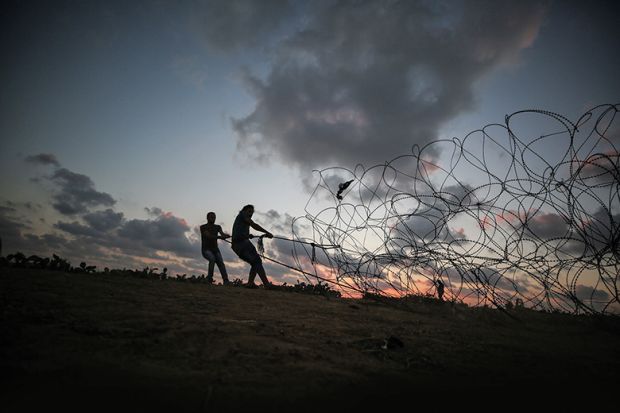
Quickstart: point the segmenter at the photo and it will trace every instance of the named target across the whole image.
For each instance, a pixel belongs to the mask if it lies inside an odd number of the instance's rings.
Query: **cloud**
[[[476,81],[497,67],[514,62],[522,49],[531,45],[543,20],[545,7],[537,2],[485,2],[441,3],[422,1],[391,2],[355,1],[317,2],[305,20],[307,24],[278,45],[270,72],[265,79],[245,73],[246,87],[256,100],[255,110],[247,116],[232,120],[239,150],[255,160],[265,160],[274,155],[289,164],[306,169],[335,164],[349,167],[358,163],[382,162],[406,151],[414,144],[422,145],[436,139],[439,128],[447,121],[475,106],[473,87]]]
[[[228,0],[226,1],[203,1],[195,3],[193,14],[194,23],[210,48],[215,50],[226,52],[234,51],[239,49],[258,46],[268,40],[270,35],[274,32],[292,10],[288,0]]]
[[[155,216],[155,217],[159,216],[163,214],[163,210],[161,208],[155,207],[150,208],[146,207],[145,206],[145,210],[149,216]]]
[[[2,249],[1,254],[6,255],[20,251],[27,255],[34,254],[45,256],[50,256],[52,252],[56,252],[65,246],[67,241],[65,238],[52,234],[37,235],[28,233],[31,228],[24,224],[24,220],[14,215],[18,211],[13,208],[0,207],[0,237],[2,241]]]
[[[190,229],[185,220],[157,207],[144,208],[150,218],[127,220],[122,212],[117,212],[112,208],[117,202],[109,193],[97,191],[91,178],[61,167],[53,154],[40,154],[27,157],[26,161],[45,165],[52,164],[58,168],[47,179],[54,184],[55,190],[51,195],[53,208],[64,215],[77,217],[73,222],[59,221],[52,226],[68,237],[50,233],[41,236],[30,233],[31,229],[25,220],[17,217],[18,208],[28,209],[32,214],[41,209],[41,205],[29,203],[17,203],[6,200],[6,206],[0,206],[0,235],[3,240],[3,249],[21,250],[29,254],[49,255],[56,253],[72,260],[86,260],[106,265],[145,266],[144,258],[149,262],[157,262],[177,268],[185,268],[185,272],[192,271],[197,267],[187,267],[181,259],[190,258],[184,262],[191,264],[200,257],[199,240],[185,236]],[[101,210],[93,210],[101,206],[109,208]]]
[[[581,300],[587,300],[607,302],[609,301],[611,297],[607,292],[603,290],[597,289],[596,290],[592,287],[579,284],[581,285],[577,285],[576,292],[576,296]]]
[[[196,259],[200,257],[200,249],[197,241],[189,239],[186,234],[190,229],[185,220],[169,212],[163,212],[155,218],[126,220],[123,213],[115,212],[110,209],[90,213],[83,216],[84,223],[59,221],[53,227],[73,236],[63,244],[64,249],[71,252],[73,256],[80,256],[77,252],[99,259],[114,255],[127,258],[122,262],[140,262],[144,258],[177,264],[181,265],[179,259],[184,258]],[[157,207],[152,210],[161,210]],[[147,265],[142,262],[141,266]]]
[[[568,222],[558,215],[551,213],[538,215],[528,221],[527,226],[531,233],[543,240],[558,237],[570,238],[559,246],[561,252],[571,255],[599,255],[612,254],[617,250],[617,246],[620,241],[620,214],[614,214],[605,208],[601,207],[594,211],[586,211],[585,216],[575,216]]]
[[[397,203],[391,204],[392,209],[388,211],[397,222],[391,229],[390,236],[390,248],[399,248],[432,243],[437,242],[441,243],[448,242],[453,242],[458,239],[466,238],[464,228],[452,229],[456,213],[465,211],[478,200],[473,187],[469,184],[443,185],[438,189],[430,187],[422,189],[413,199],[420,202],[414,209],[406,211],[402,210],[411,203],[409,199],[404,198],[404,206],[399,208]],[[395,214],[395,207],[400,209],[399,214]]]
[[[153,218],[142,220],[138,219],[126,220],[122,212],[116,212],[111,208],[84,214],[74,221],[68,222],[59,221],[52,226],[62,234],[52,232],[39,235],[31,233],[32,230],[20,216],[17,203],[7,201],[5,206],[0,206],[0,236],[2,240],[2,255],[19,251],[29,255],[50,256],[54,253],[68,259],[74,264],[84,261],[100,266],[138,268],[149,266],[166,266],[179,272],[201,272],[201,266],[193,265],[200,256],[200,248],[198,242],[188,239],[185,234],[189,229],[187,222],[169,212],[164,212],[159,208],[150,208]],[[25,209],[33,206],[24,204]],[[232,255],[228,252],[227,257],[232,259]]]
[[[584,223],[583,227],[578,230],[579,236],[589,248],[591,252],[596,254],[607,253],[617,253],[620,240],[620,214],[614,214],[605,208],[601,207],[589,217],[589,221]]]
[[[256,210],[254,220],[257,219],[264,223],[263,227],[276,235],[279,235],[285,237],[290,237],[294,219],[289,213],[280,213],[275,210],[271,209],[264,213]],[[297,225],[295,229],[299,229]]]
[[[60,167],[60,164],[55,155],[51,154],[46,154],[42,153],[37,155],[27,156],[25,159],[26,162],[43,165],[52,165],[56,167]]]
[[[50,179],[60,188],[60,192],[53,195],[53,207],[59,212],[64,215],[74,215],[88,212],[90,207],[105,206],[113,206],[116,202],[112,196],[104,192],[96,191],[92,180],[88,176],[73,172],[65,168],[61,168],[54,172]]]
[[[542,239],[547,239],[557,237],[561,237],[570,236],[570,230],[569,225],[563,217],[554,213],[540,213],[527,221],[527,229],[536,236]]]
[[[94,237],[99,236],[100,232],[88,226],[83,225],[76,221],[69,223],[60,221],[54,225],[54,227],[75,236],[85,236]]]
[[[98,231],[105,232],[116,228],[120,226],[123,219],[124,214],[121,212],[115,212],[111,209],[107,209],[103,211],[99,211],[83,215],[83,218],[92,228]]]
[[[198,240],[187,238],[186,233],[191,230],[186,221],[170,212],[164,212],[159,207],[144,208],[151,217],[147,219],[133,219],[127,220],[122,212],[116,212],[111,208],[87,213],[81,216],[83,223],[77,221],[69,222],[58,221],[53,227],[74,236],[76,241],[132,256],[156,259],[162,259],[160,252],[171,254],[170,259],[173,260],[177,257],[196,258],[200,256]]]
[[[187,223],[184,219],[175,216],[171,213],[163,213],[156,218],[144,220],[138,219],[133,219],[126,222],[118,230],[118,236],[137,244],[134,246],[146,249],[168,251],[184,257],[193,257],[200,253],[198,245],[193,245],[185,235],[190,229]]]
[[[595,184],[605,186],[615,186],[620,180],[620,153],[615,148],[604,153],[599,153],[591,155],[581,162],[575,162],[577,169],[576,173],[583,180],[591,185]]]

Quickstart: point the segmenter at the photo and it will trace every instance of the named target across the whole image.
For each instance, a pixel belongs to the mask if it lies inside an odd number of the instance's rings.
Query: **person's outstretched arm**
[[[271,238],[273,238],[273,234],[266,230],[262,227],[250,219],[250,221],[249,223],[251,227],[258,231],[260,231],[266,234],[266,237]]]

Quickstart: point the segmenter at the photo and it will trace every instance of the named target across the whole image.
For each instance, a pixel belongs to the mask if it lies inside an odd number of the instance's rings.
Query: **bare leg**
[[[249,273],[248,284],[254,284],[254,280],[256,276],[257,271],[254,265],[252,265]]]
[[[266,275],[265,269],[264,268],[261,261],[256,266],[256,271],[258,274],[264,286],[268,286],[271,284],[270,283]]]
[[[227,284],[229,281],[226,268],[222,258],[221,253],[217,253],[215,262],[217,265],[224,284]]]

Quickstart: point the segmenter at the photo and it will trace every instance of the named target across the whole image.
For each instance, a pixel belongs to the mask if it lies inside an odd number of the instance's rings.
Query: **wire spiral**
[[[598,105],[573,122],[560,114],[539,110],[524,110],[506,116],[504,124],[490,124],[459,139],[437,140],[383,164],[367,167],[358,164],[354,169],[335,167],[315,171],[318,181],[305,208],[306,215],[293,221],[294,258],[299,267],[312,265],[314,273],[359,291],[395,296],[434,294],[437,279],[445,283],[446,298],[474,305],[510,306],[515,304],[542,310],[584,313],[620,313],[618,288],[620,249],[620,155],[617,148],[620,132],[616,116],[620,105]],[[332,245],[338,248],[313,250],[308,244]]]

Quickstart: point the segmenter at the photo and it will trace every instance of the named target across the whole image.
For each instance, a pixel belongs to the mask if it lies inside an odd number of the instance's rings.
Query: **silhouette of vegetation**
[[[323,283],[320,281],[316,284],[309,283],[298,281],[295,285],[289,285],[286,283],[276,286],[272,286],[272,289],[275,289],[281,291],[295,292],[300,293],[314,295],[321,295],[326,297],[341,298],[341,293],[331,288],[327,283]]]
[[[161,270],[156,267],[146,267],[142,269],[111,269],[105,266],[103,271],[96,271],[97,267],[82,261],[79,266],[75,267],[67,260],[55,254],[51,258],[43,258],[36,255],[26,257],[21,251],[0,258],[0,267],[18,268],[55,271],[71,273],[125,277],[130,277],[143,279],[214,285],[216,284],[212,276],[202,274],[198,275],[185,273],[173,275],[169,274],[166,266]],[[410,306],[418,308],[424,307],[430,310],[442,308],[456,310],[468,308],[473,308],[457,297],[453,296],[448,300],[440,300],[431,292],[391,297],[380,291],[372,291],[368,289],[362,293],[362,300],[403,308]],[[266,288],[270,290],[322,296],[328,298],[342,298],[341,292],[332,288],[330,284],[319,281],[315,284],[298,280],[293,286],[285,283],[279,285],[271,284]],[[558,309],[536,309],[525,307],[522,298],[516,298],[514,302],[506,300],[501,307],[484,305],[476,307],[482,311],[495,311],[495,308],[514,315],[522,314],[526,312],[559,314],[564,312]],[[236,278],[227,284],[228,287],[245,287],[246,285],[242,279]],[[615,314],[610,313],[603,315],[615,318]]]
[[[177,274],[172,276],[168,273],[168,269],[164,267],[161,271],[156,267],[146,267],[142,269],[111,269],[105,266],[103,271],[97,272],[95,265],[88,265],[83,261],[75,268],[69,261],[54,254],[52,259],[44,258],[34,255],[26,257],[21,251],[4,257],[0,257],[0,267],[26,268],[98,275],[126,276],[146,279],[207,284],[215,284],[213,275]],[[269,289],[278,291],[293,292],[314,295],[321,295],[326,297],[341,298],[341,293],[331,288],[328,284],[319,282],[315,284],[297,281],[296,285],[289,285],[285,283],[281,285],[270,285]],[[245,285],[242,279],[236,278],[227,285],[234,287],[241,287]]]

